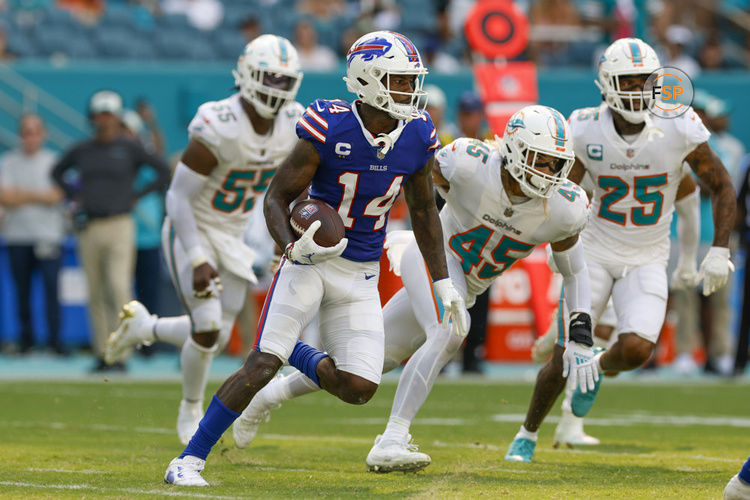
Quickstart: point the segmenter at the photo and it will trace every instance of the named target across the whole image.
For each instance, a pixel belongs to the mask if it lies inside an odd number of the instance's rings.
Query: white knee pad
[[[206,300],[197,306],[192,308],[190,316],[193,326],[193,333],[201,333],[217,331],[221,329],[222,323],[222,313],[220,301],[216,298]]]

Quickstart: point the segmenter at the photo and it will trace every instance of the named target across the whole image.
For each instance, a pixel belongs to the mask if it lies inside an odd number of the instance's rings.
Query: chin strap
[[[380,145],[381,148],[378,153],[378,156],[382,158],[392,149],[394,142],[393,138],[389,134],[381,133],[375,140],[376,144]]]

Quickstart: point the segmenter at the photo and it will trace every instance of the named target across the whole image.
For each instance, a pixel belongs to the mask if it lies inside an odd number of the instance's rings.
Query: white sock
[[[217,350],[217,345],[207,348],[200,345],[195,342],[192,337],[189,337],[181,349],[181,366],[183,382],[183,399],[189,402],[202,401],[204,396],[209,371],[211,362]]]
[[[158,318],[154,325],[153,333],[156,340],[166,342],[179,347],[184,345],[191,333],[192,328],[189,317],[190,316],[184,315],[183,316]]]
[[[411,422],[398,417],[391,416],[381,439],[381,443],[392,443],[390,442],[401,443],[406,442]]]
[[[528,431],[525,427],[526,426],[522,425],[518,433],[516,434],[515,439],[522,438],[528,439],[536,443],[538,435],[538,431],[532,432]]]

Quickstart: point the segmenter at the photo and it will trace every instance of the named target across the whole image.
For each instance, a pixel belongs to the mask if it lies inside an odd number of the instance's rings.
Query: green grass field
[[[202,498],[353,498],[573,498],[716,499],[750,453],[750,385],[696,382],[666,385],[633,379],[604,386],[586,429],[604,444],[587,449],[559,450],[552,449],[553,422],[542,426],[534,464],[505,463],[503,456],[518,427],[530,396],[530,383],[481,383],[477,381],[439,381],[412,428],[416,443],[433,458],[433,464],[420,474],[367,474],[364,461],[375,435],[384,429],[396,383],[386,382],[372,401],[363,407],[349,406],[322,392],[289,402],[273,413],[271,422],[262,425],[258,439],[246,450],[235,449],[229,430],[209,458],[204,476],[212,486],[206,489],[184,489],[161,483],[166,464],[183,449],[173,431],[180,391],[178,383],[110,382],[0,382],[0,498],[152,498],[160,496],[184,496]],[[559,405],[551,415],[559,416]]]

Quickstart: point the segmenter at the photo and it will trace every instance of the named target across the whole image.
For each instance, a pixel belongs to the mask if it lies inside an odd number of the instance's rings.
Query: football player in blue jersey
[[[434,201],[432,179],[433,156],[440,144],[430,116],[419,107],[426,70],[416,48],[409,39],[397,33],[381,31],[364,35],[352,45],[347,57],[347,88],[359,97],[355,102],[316,100],[308,107],[296,126],[299,141],[270,184],[264,205],[266,221],[273,238],[285,252],[266,299],[259,322],[256,346],[240,369],[220,386],[186,449],[167,468],[164,482],[187,486],[207,486],[201,474],[211,448],[261,388],[267,384],[285,362],[297,368],[315,384],[350,404],[365,404],[374,394],[380,381],[384,360],[384,329],[378,289],[379,264],[389,211],[403,186],[417,243],[426,263],[437,297],[446,311],[443,321],[453,320],[453,327],[460,337],[466,334],[467,322],[464,301],[449,278],[438,211]],[[333,247],[320,247],[312,239],[321,222],[315,222],[297,240],[289,222],[290,204],[310,185],[309,195],[337,208],[346,228],[346,237]],[[298,341],[301,331],[318,314],[324,353]]]

